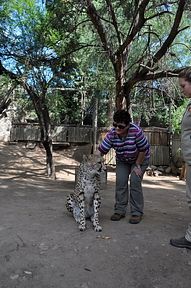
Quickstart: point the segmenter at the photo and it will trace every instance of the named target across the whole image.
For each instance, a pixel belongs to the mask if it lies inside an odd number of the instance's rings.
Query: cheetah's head
[[[90,154],[92,155],[83,155],[83,163],[86,168],[88,172],[89,173],[93,176],[100,175],[100,173],[105,171],[106,169],[105,165],[104,164],[104,160],[102,156],[97,156],[99,155]]]

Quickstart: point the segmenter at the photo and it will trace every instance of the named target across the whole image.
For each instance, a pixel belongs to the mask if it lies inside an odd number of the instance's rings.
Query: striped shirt
[[[145,159],[149,159],[150,155],[150,146],[141,128],[136,125],[132,123],[130,123],[130,127],[129,127],[127,136],[123,139],[120,138],[116,132],[116,128],[111,128],[111,129],[106,135],[104,139],[100,145],[99,144],[98,150],[103,154],[107,154],[112,147],[116,152],[116,159],[130,164],[135,163],[139,153],[145,151]]]

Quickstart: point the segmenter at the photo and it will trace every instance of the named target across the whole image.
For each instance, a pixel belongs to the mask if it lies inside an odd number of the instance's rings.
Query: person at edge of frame
[[[184,161],[185,161],[186,165],[186,193],[188,205],[189,208],[191,213],[191,67],[190,67],[183,70],[179,73],[179,83],[183,93],[185,97],[190,99],[190,100],[183,115],[181,125],[181,149]],[[184,236],[180,238],[176,239],[170,239],[170,244],[173,246],[180,248],[184,248],[191,249],[191,222],[190,222]]]
[[[130,204],[130,213],[131,215],[129,223],[134,224],[138,224],[142,220],[144,205],[144,201],[142,185],[143,176],[149,164],[150,152],[150,146],[141,128],[130,121],[131,119],[129,112],[125,110],[119,110],[114,113],[113,120],[113,126],[98,147],[98,151],[103,155],[107,154],[112,147],[115,151],[116,157],[116,179],[115,198],[114,213],[111,217],[111,221],[119,221],[120,219],[125,217],[127,211],[128,201]]]

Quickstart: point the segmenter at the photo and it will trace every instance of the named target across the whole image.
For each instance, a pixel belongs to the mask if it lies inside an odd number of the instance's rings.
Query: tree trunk
[[[125,109],[129,110],[130,108],[130,92],[132,88],[132,85],[124,85],[126,84],[125,79],[125,63],[126,61],[122,53],[116,57],[116,61],[113,64],[115,72],[116,86],[116,109],[118,110]]]
[[[24,82],[24,87],[27,91],[33,103],[39,122],[41,134],[41,141],[45,149],[46,153],[46,168],[48,177],[52,177],[53,179],[57,178],[55,176],[55,170],[53,160],[53,155],[52,151],[53,151],[52,147],[51,126],[49,112],[45,102],[45,92],[39,95],[36,94],[33,88],[25,83]]]
[[[124,65],[123,60],[121,55],[118,55],[114,64],[115,75],[116,83],[115,85],[116,89],[116,109],[119,110],[123,109],[124,91],[123,86],[125,81],[124,70]]]
[[[43,104],[43,108],[41,108],[38,112],[39,121],[41,133],[41,140],[46,152],[46,168],[48,177],[52,177],[53,179],[57,178],[55,176],[55,170],[53,158],[53,150],[51,132],[51,126],[48,109],[47,108],[45,104]]]
[[[123,90],[126,104],[126,110],[129,111],[130,109],[130,93],[133,87],[133,85],[129,85],[131,84],[127,82],[125,83],[124,84]]]
[[[55,172],[55,168],[53,158],[53,149],[52,140],[48,140],[50,141],[44,141],[42,142],[46,152],[46,163],[47,173],[48,177],[52,177],[55,181],[56,177]]]

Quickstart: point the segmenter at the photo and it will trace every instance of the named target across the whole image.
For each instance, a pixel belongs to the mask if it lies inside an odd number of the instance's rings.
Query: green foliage
[[[174,112],[177,108],[183,104],[184,100],[179,88],[179,85],[177,79],[173,79],[167,78],[169,79],[162,79],[153,81],[149,81],[145,83],[140,84],[133,89],[132,102],[132,109],[133,115],[135,119],[141,119],[142,126],[155,126],[166,127],[170,129],[173,124],[172,116]]]
[[[1,76],[0,77],[0,115],[3,111],[3,110],[7,108],[6,105],[6,104],[9,100],[10,98],[11,100],[12,90],[13,92],[14,83],[11,83],[9,78],[7,76],[3,75]]]
[[[183,104],[175,109],[174,110],[172,114],[172,132],[179,134],[180,134],[181,130],[181,122],[182,118],[187,106],[189,101],[187,100],[189,99],[185,99]]]
[[[10,0],[6,8],[7,13],[3,23],[1,21],[0,28],[6,26],[6,32],[4,29],[0,30],[1,34],[1,39],[5,38],[5,42],[1,41],[0,47],[1,55],[1,59],[7,67],[25,79],[26,82],[32,86],[34,92],[45,105],[50,108],[52,119],[61,122],[63,118],[63,112],[69,114],[72,122],[76,117],[80,113],[79,105],[76,106],[75,93],[72,95],[56,95],[53,99],[50,97],[49,88],[62,87],[75,87],[78,79],[75,61],[71,55],[70,50],[76,47],[78,38],[75,33],[72,34],[74,22],[71,6],[67,4],[70,2],[57,1],[62,7],[58,6],[53,9],[43,10],[38,1],[32,0],[22,1]],[[34,106],[32,109],[31,100],[27,95],[20,91],[20,99],[16,98],[19,106],[18,111],[25,110],[28,116],[34,115]],[[63,107],[60,107],[59,103],[62,103]]]
[[[162,44],[168,36],[174,21],[174,16],[177,8],[178,2],[169,3],[158,1],[150,1],[143,19],[150,18],[136,35],[128,48],[128,56],[126,60],[126,79],[128,79],[140,69],[140,63],[143,65],[153,61],[153,56],[160,48]],[[170,126],[171,108],[176,107],[179,97],[178,93],[174,93],[176,84],[168,86],[163,83],[155,87],[156,81],[152,83],[139,83],[138,93],[131,92],[131,101],[135,108],[133,112],[135,116],[140,115],[148,124],[152,118],[156,118],[155,123],[166,126]],[[132,22],[135,17],[135,13],[140,1],[116,1],[111,1],[115,15],[119,33],[117,36],[116,26],[112,25],[113,20],[105,1],[91,1],[95,6],[99,15],[99,20],[103,26],[106,39],[115,56],[117,56],[117,50],[126,38],[128,33],[132,27]],[[81,61],[86,62],[86,67],[96,67],[96,58],[100,57],[107,70],[107,81],[105,86],[103,79],[105,76],[100,65],[96,73],[102,75],[100,83],[103,83],[103,89],[105,93],[101,95],[113,94],[115,83],[113,69],[109,63],[109,59],[107,53],[103,51],[101,43],[95,28],[91,28],[91,24],[87,23],[80,28],[81,36],[80,40],[83,39],[83,43],[88,43],[93,47],[84,53],[89,56]],[[175,43],[167,51],[165,56],[158,64],[156,69],[163,70],[173,69],[184,65],[186,59],[181,56],[189,53],[189,45],[185,45]],[[179,29],[182,29],[190,24],[190,18],[184,17]],[[175,41],[182,43],[184,35],[189,34],[180,31]],[[93,89],[97,88],[94,84],[93,78],[88,81]],[[87,75],[88,68],[84,71]],[[111,88],[111,90],[108,89],[108,83]],[[90,58],[93,62],[89,61]],[[182,45],[182,49],[179,47]]]
[[[33,106],[33,104],[31,100],[26,93],[23,92],[25,91],[17,91],[17,94],[15,98],[14,97],[14,102],[13,102],[16,108],[14,120],[16,122],[24,122],[29,120],[33,121],[38,122],[37,116]]]
[[[47,104],[50,112],[51,122],[51,123],[58,124],[68,123],[75,124],[80,124],[82,115],[81,114],[80,105],[81,97],[81,93],[77,92],[78,91],[62,90],[64,91],[53,89],[52,91],[50,90],[47,96]]]
[[[73,123],[81,123],[87,111],[91,110],[95,96],[99,99],[99,116],[98,120],[100,125],[107,125],[109,110],[109,100],[113,101],[113,108],[110,112],[114,110],[115,82],[115,72],[94,28],[84,9],[84,1],[74,0],[47,0],[45,8],[38,4],[42,1],[28,0],[11,0],[1,2],[3,9],[0,9],[0,38],[1,42],[0,46],[1,58],[19,75],[28,79],[28,83],[32,83],[38,95],[46,94],[45,100],[50,110],[51,119],[55,122],[71,121]],[[152,17],[134,39],[128,52],[125,75],[127,80],[140,67],[136,60],[141,59],[141,64],[146,64],[167,37],[173,22],[173,15],[177,4],[173,3],[170,7],[172,9],[171,14],[162,14],[158,19],[152,18],[153,14],[159,13],[168,8],[164,5],[160,7],[161,1],[150,1],[145,17]],[[164,126],[169,126],[169,99],[171,99],[172,111],[181,104],[179,93],[174,92],[177,85],[165,85],[164,81],[141,83],[131,93],[132,108],[134,116],[143,118],[145,122],[149,123],[153,117]],[[106,1],[94,0],[95,7],[100,15],[100,20],[103,25],[107,41],[114,52],[125,39],[131,27],[139,1],[133,1],[117,0],[111,1],[115,13],[119,34],[117,35]],[[179,35],[171,48],[167,51],[165,59],[159,63],[159,68],[165,69],[186,64],[186,59],[190,58],[190,33],[186,31]],[[180,28],[190,25],[190,18],[184,17]],[[27,110],[31,107],[31,103],[25,106],[22,96],[19,105]],[[54,88],[67,88],[62,92]],[[26,102],[30,99],[25,94]],[[49,89],[55,89],[53,93]],[[84,98],[82,102],[82,93]]]

